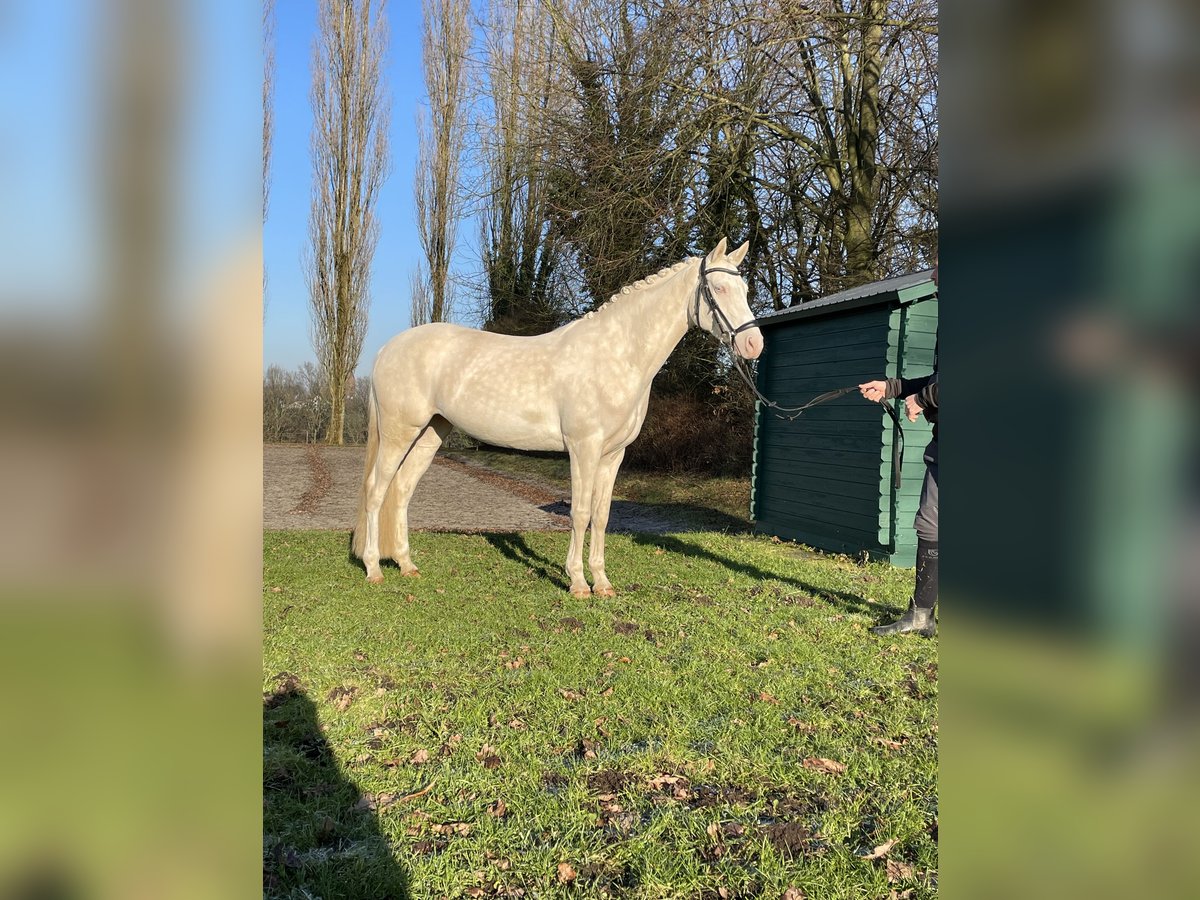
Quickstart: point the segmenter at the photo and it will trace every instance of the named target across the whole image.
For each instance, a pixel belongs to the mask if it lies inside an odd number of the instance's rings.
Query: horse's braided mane
[[[621,297],[644,289],[657,283],[664,278],[674,274],[689,264],[693,260],[689,258],[663,268],[643,278],[622,287],[615,293],[601,306],[593,312],[600,312],[619,301]]]

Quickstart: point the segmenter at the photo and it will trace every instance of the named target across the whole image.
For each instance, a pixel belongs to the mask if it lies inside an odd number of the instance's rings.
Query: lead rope
[[[736,371],[749,388],[760,404],[771,410],[776,417],[788,421],[793,421],[809,409],[857,390],[857,384],[829,391],[813,398],[800,407],[785,407],[769,399],[760,392],[746,362],[734,349],[734,338],[742,331],[758,325],[754,319],[738,327],[733,327],[713,297],[707,279],[708,272],[719,272],[741,276],[737,269],[719,268],[709,269],[706,265],[706,257],[701,257],[699,282],[696,301],[697,325],[701,298],[703,298],[725,335],[722,343],[728,347]],[[900,488],[904,445],[904,431],[895,407],[884,398],[878,401],[894,423],[895,439],[893,443],[893,487]]]

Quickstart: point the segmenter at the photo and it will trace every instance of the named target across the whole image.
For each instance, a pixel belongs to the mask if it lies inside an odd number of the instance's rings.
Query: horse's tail
[[[368,486],[379,449],[379,427],[376,398],[373,383],[368,396],[368,432],[364,473],[360,493],[356,521],[352,541],[352,553],[361,559],[366,547],[367,527],[367,502]],[[381,539],[381,559],[383,549]]]

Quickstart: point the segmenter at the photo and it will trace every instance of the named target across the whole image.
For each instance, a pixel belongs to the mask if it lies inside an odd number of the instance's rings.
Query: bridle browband
[[[787,421],[793,421],[808,409],[858,390],[857,384],[837,389],[818,395],[800,407],[784,407],[769,399],[760,392],[744,358],[739,355],[733,341],[740,332],[759,326],[755,318],[735,328],[714,299],[708,280],[709,273],[723,273],[743,277],[736,268],[708,268],[706,257],[701,256],[696,299],[696,324],[699,325],[699,315],[701,299],[706,303],[715,322],[723,333],[718,340],[729,349],[735,370],[747,385],[759,403],[772,411],[775,416]],[[897,438],[893,443],[893,478],[896,488],[900,485],[904,441],[901,423],[895,408],[885,399],[879,399],[878,403],[885,409],[896,427]]]

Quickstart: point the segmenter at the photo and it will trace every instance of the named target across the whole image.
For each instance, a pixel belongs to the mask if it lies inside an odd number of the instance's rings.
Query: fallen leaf
[[[501,764],[501,760],[495,748],[485,744],[482,748],[476,755],[476,759],[481,762],[486,769],[492,769],[496,768]]]
[[[523,657],[517,657],[517,658],[510,660],[505,663],[505,667],[509,669],[519,669],[527,663]]]
[[[806,733],[812,733],[816,731],[817,727],[796,717],[790,717],[787,721],[789,725],[799,731]]]
[[[891,890],[889,894],[888,900],[911,900],[915,892],[915,889],[910,888],[903,891]]]
[[[832,774],[840,774],[846,771],[846,766],[839,762],[827,758],[809,757],[802,760],[802,765],[807,768]]]
[[[502,818],[508,813],[508,809],[503,799],[499,799],[488,807],[488,811],[489,815],[495,818]]]
[[[584,759],[593,759],[597,758],[598,743],[585,738],[580,740],[575,749],[576,755]]]
[[[873,740],[886,748],[892,750],[899,750],[902,746],[902,742],[882,737],[874,737]]]
[[[354,808],[355,811],[365,811],[370,810],[375,811],[383,809],[397,801],[395,792],[383,792],[376,794],[369,792],[365,792],[360,797]]]
[[[571,689],[559,689],[559,693],[563,698],[572,701],[582,700],[584,695]]]
[[[799,888],[793,887],[788,887],[784,892],[782,896],[782,900],[806,900],[806,895]]]
[[[557,865],[557,878],[560,883],[564,884],[572,882],[577,877],[577,873],[570,864],[564,862]]]
[[[526,728],[526,724],[522,720],[518,718],[514,718],[507,724],[511,729],[518,730],[522,730]]]
[[[272,593],[282,593],[283,588],[279,586],[274,586],[270,589]]]
[[[914,876],[914,868],[910,865],[894,860],[888,859],[886,863],[886,873],[889,882],[897,882],[910,879]]]
[[[338,711],[345,711],[352,703],[358,691],[358,687],[348,686],[341,686],[331,689],[327,695],[327,701],[333,704]]]
[[[418,749],[409,760],[412,765],[421,765],[425,763],[430,759],[430,755],[428,751],[424,749]]]
[[[766,691],[760,691],[757,698],[761,702],[772,704],[778,704],[778,698]]]
[[[871,853],[860,857],[866,860],[872,860],[885,857],[892,848],[898,843],[898,839],[893,839],[875,847]]]
[[[471,824],[467,822],[458,821],[454,822],[437,823],[430,826],[432,831],[439,834],[456,834],[460,836],[466,836],[470,834],[472,830]]]

